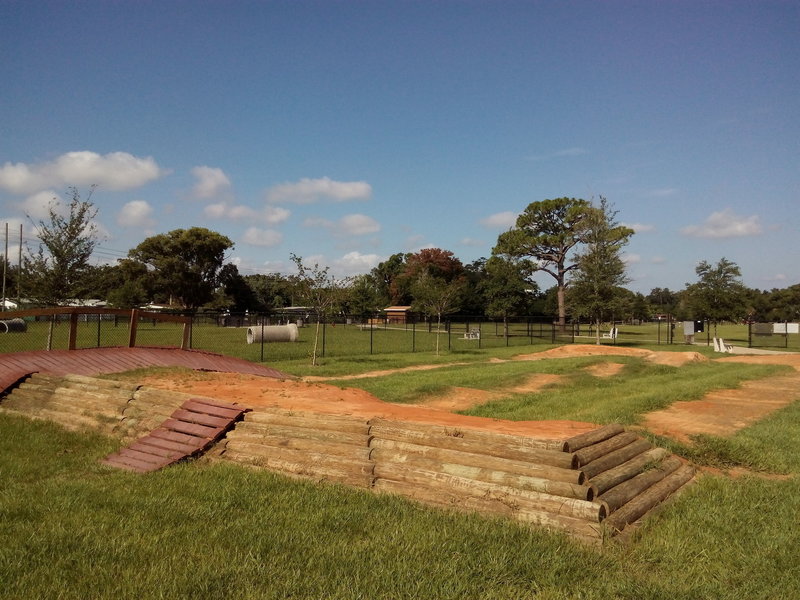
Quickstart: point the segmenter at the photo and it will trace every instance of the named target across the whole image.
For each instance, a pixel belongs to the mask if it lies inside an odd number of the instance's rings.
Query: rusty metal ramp
[[[101,463],[114,467],[143,473],[157,470],[186,458],[199,455],[231,429],[248,409],[238,405],[207,399],[190,399],[185,402],[166,420],[156,429],[123,449],[106,457]]]

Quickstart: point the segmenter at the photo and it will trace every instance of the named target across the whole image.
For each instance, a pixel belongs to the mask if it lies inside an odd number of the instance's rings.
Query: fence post
[[[138,309],[132,309],[130,314],[129,333],[128,347],[133,348],[136,344],[136,336],[138,325]]]
[[[447,351],[450,352],[450,321],[448,318],[446,328],[447,326]]]
[[[322,343],[322,358],[326,357],[325,356],[326,344],[326,321],[323,316]]]
[[[261,343],[260,354],[260,361],[264,363],[264,348],[265,344],[264,327],[264,319],[262,315],[261,322],[261,340],[260,345]]]
[[[101,320],[102,315],[98,313],[97,317],[98,321],[97,330],[97,345],[98,349],[100,347],[101,333]]]
[[[374,354],[373,353],[373,341],[374,337],[373,328],[373,324],[372,319],[368,317],[367,320],[368,325],[370,333],[370,355]]]
[[[752,321],[748,319],[748,347],[752,349]]]
[[[415,319],[412,323],[412,352],[415,352],[415,337],[416,323]]]
[[[70,313],[69,325],[68,348],[70,350],[75,350],[76,348],[77,327],[78,323],[78,316],[76,312]]]

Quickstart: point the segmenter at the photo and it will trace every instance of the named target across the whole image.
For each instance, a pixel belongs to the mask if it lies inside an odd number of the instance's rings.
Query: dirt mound
[[[537,360],[557,358],[571,358],[589,356],[607,356],[611,355],[639,357],[654,363],[672,366],[681,366],[690,362],[701,362],[709,359],[703,355],[693,351],[674,352],[668,351],[652,351],[644,349],[607,345],[572,344],[558,347],[542,352],[515,356],[515,360]]]

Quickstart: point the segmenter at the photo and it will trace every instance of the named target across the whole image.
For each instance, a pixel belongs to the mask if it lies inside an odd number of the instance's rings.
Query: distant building
[[[408,322],[411,311],[411,306],[391,306],[382,310],[386,315],[386,319],[389,324],[404,324]]]

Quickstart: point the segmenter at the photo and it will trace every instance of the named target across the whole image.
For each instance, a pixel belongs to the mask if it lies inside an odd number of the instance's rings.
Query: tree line
[[[4,255],[5,290],[20,289],[22,297],[35,306],[58,306],[77,299],[95,298],[122,309],[158,304],[183,311],[212,310],[269,314],[290,306],[309,306],[321,315],[368,315],[390,306],[411,306],[411,310],[437,321],[455,313],[506,321],[515,317],[537,315],[552,316],[561,325],[577,320],[593,322],[650,320],[659,317],[721,321],[790,321],[800,319],[800,283],[783,289],[764,291],[744,287],[739,266],[723,257],[716,264],[701,260],[695,271],[696,281],[677,291],[656,287],[647,295],[626,289],[629,282],[621,252],[634,232],[617,222],[617,213],[604,197],[595,202],[572,198],[549,199],[530,203],[517,219],[515,226],[500,234],[490,256],[464,264],[450,250],[428,247],[415,253],[395,253],[365,274],[336,280],[325,266],[305,264],[301,256],[290,255],[298,273],[243,275],[225,256],[235,245],[229,237],[200,226],[150,236],[112,265],[92,265],[90,259],[98,241],[94,220],[97,214],[90,195],[83,200],[77,189],[71,187],[67,206],[51,203],[48,217],[35,224],[39,245],[27,249],[22,265],[12,265]],[[553,278],[553,286],[542,290],[532,278],[537,271]]]

